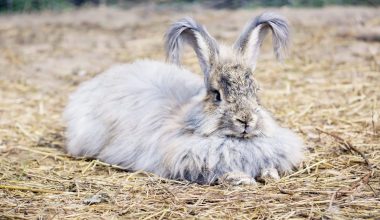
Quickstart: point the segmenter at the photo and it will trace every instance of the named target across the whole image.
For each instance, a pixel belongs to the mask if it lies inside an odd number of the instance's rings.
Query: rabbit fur
[[[278,125],[267,110],[261,105],[257,94],[258,86],[253,74],[262,41],[268,31],[272,31],[275,55],[281,57],[288,43],[288,25],[282,17],[272,13],[264,13],[248,23],[233,47],[219,46],[204,27],[190,18],[180,20],[171,26],[166,35],[166,50],[169,63],[146,60],[137,61],[131,64],[120,65],[112,68],[90,80],[81,84],[71,96],[64,113],[64,118],[67,124],[67,150],[71,155],[97,158],[108,163],[119,165],[129,170],[143,170],[157,174],[163,177],[206,184],[210,184],[228,178],[229,174],[241,173],[237,180],[247,178],[253,183],[255,178],[270,170],[274,170],[273,177],[278,172],[282,173],[290,171],[302,161],[304,148],[301,139],[291,131]],[[198,58],[204,77],[190,72],[180,66],[180,56],[184,43],[189,44],[194,50]]]

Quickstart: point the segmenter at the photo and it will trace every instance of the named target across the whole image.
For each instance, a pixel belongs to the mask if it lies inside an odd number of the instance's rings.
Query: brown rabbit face
[[[262,134],[262,126],[260,114],[260,105],[257,95],[258,87],[253,77],[252,70],[244,65],[230,63],[232,64],[219,64],[211,71],[207,98],[206,107],[210,113],[215,114],[220,119],[219,128],[223,135],[241,138],[248,138]]]

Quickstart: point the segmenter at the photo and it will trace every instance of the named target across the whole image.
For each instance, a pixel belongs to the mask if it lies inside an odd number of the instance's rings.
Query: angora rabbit
[[[172,25],[166,35],[166,51],[168,60],[174,64],[145,60],[115,67],[87,82],[83,83],[71,97],[64,114],[67,125],[67,150],[71,155],[97,158],[108,163],[119,165],[129,170],[143,170],[157,174],[163,177],[206,184],[222,182],[234,184],[255,184],[255,177],[265,176],[271,178],[279,178],[279,174],[292,170],[303,159],[303,143],[293,132],[278,125],[267,111],[260,103],[257,93],[258,87],[253,74],[261,45],[268,31],[272,32],[275,55],[280,58],[288,43],[288,25],[284,19],[274,13],[264,13],[251,21],[245,28],[233,47],[219,46],[202,25],[189,18],[182,19]],[[184,43],[189,44],[196,53],[204,76],[203,78],[180,67],[180,54]]]

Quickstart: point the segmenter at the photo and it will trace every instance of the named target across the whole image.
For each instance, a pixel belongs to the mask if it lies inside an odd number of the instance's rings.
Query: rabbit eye
[[[217,90],[213,90],[212,92],[214,96],[214,102],[221,102],[221,96],[219,91]]]

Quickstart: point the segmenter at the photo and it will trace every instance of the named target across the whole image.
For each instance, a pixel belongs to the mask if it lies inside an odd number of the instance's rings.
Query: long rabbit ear
[[[165,41],[167,59],[171,62],[180,65],[180,57],[184,43],[188,43],[194,50],[199,60],[201,68],[205,76],[206,83],[208,81],[210,74],[210,69],[215,63],[219,50],[218,45],[215,40],[212,38],[204,27],[196,22],[191,18],[185,18],[178,21],[171,26],[168,31],[166,35],[166,43]]]
[[[273,44],[273,48],[277,59],[281,60],[286,50],[289,43],[289,30],[288,25],[285,19],[278,15],[273,13],[268,12],[261,15],[255,18],[247,24],[242,33],[234,44],[234,48],[237,52],[245,57],[254,69],[259,55],[261,45],[269,29],[272,31]]]

